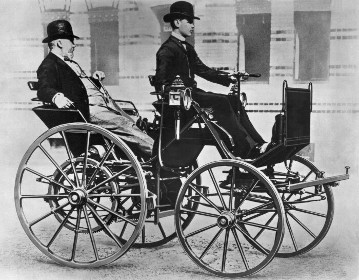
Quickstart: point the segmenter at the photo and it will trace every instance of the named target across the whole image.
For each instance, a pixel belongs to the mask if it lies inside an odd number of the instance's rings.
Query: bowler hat
[[[201,19],[195,16],[194,15],[194,11],[193,6],[192,4],[185,1],[177,1],[170,6],[170,13],[166,14],[163,18],[164,21],[166,22],[170,22],[174,19],[178,18],[179,17],[183,17],[191,19],[199,19],[197,20]]]
[[[74,38],[79,39],[79,37],[74,35],[72,29],[71,25],[68,21],[64,20],[57,20],[50,22],[47,27],[47,35],[49,36],[42,40],[43,43],[48,43],[56,39],[72,39]]]

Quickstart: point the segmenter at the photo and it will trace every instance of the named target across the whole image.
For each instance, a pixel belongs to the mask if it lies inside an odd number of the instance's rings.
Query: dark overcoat
[[[195,82],[194,79],[196,74],[197,75],[209,81],[227,86],[231,83],[231,79],[228,77],[228,73],[222,71],[218,71],[208,67],[200,60],[194,48],[191,44],[186,43],[186,49],[181,41],[173,36],[170,36],[161,46],[156,55],[156,75],[155,82],[157,86],[168,85],[172,84],[176,76],[179,75],[184,83],[186,87],[193,87]]]
[[[38,83],[38,88],[37,95],[40,100],[44,102],[51,103],[53,98],[56,93],[60,92],[74,103],[75,107],[80,110],[87,120],[89,120],[89,102],[86,89],[80,78],[78,76],[61,58],[50,52],[41,63],[37,71]]]

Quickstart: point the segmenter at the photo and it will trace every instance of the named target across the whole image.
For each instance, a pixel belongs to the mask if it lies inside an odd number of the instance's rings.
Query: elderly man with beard
[[[136,154],[148,160],[152,153],[153,139],[143,132],[136,126],[135,121],[118,106],[103,90],[99,81],[105,78],[105,74],[101,71],[97,71],[89,78],[76,61],[72,61],[76,45],[74,40],[80,38],[73,34],[72,28],[69,22],[65,20],[57,20],[48,24],[47,29],[48,36],[42,42],[48,44],[50,52],[40,65],[37,71],[38,81],[38,90],[37,94],[39,99],[45,102],[54,104],[59,108],[66,108],[75,107],[82,113],[87,120],[104,128],[116,134],[127,143]]]

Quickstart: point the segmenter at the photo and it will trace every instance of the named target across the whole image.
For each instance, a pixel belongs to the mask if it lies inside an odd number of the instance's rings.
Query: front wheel
[[[269,179],[260,171],[248,163],[235,160],[219,160],[205,165],[195,170],[186,181],[182,187],[176,203],[175,214],[176,231],[182,246],[191,259],[202,268],[216,275],[224,277],[239,277],[252,275],[265,267],[273,258],[280,247],[284,233],[284,208],[277,191]],[[232,182],[223,188],[221,182],[226,181],[228,170],[234,174]],[[184,226],[182,215],[193,214],[190,223]],[[275,218],[271,226],[266,224],[266,218],[276,213]],[[252,238],[258,231],[262,232],[259,239]],[[202,180],[201,185],[196,184],[196,179],[200,175]],[[198,205],[197,209],[192,209],[193,202]]]

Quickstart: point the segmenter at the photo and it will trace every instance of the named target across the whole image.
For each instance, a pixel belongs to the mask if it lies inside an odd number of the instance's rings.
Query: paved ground
[[[2,214],[0,232],[0,279],[100,279],[213,279],[217,278],[207,274],[190,261],[177,240],[162,247],[151,249],[131,250],[123,257],[112,264],[103,268],[82,270],[78,269],[72,269],[55,264],[38,250],[27,237],[21,227],[16,215],[13,200],[13,189],[17,166],[26,149],[44,128],[30,111],[9,111],[0,111],[1,138],[0,179],[1,188],[0,193],[1,197],[0,210]],[[331,174],[344,172],[344,165],[351,165],[351,180],[342,183],[334,192],[336,202],[335,217],[331,228],[327,236],[318,247],[303,256],[290,259],[275,259],[263,270],[252,278],[264,279],[359,279],[359,222],[357,201],[359,197],[358,178],[358,148],[355,144],[357,137],[350,129],[353,121],[352,116],[338,115],[332,118],[328,115],[319,117],[326,119],[315,122],[314,127],[322,127],[323,131],[314,135],[316,139],[316,156],[316,162]],[[211,161],[212,153],[207,150],[201,156],[200,161]],[[327,148],[319,147],[317,143],[325,143]],[[335,125],[336,130],[329,130],[330,125]],[[253,115],[254,122],[260,117]]]

